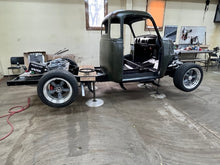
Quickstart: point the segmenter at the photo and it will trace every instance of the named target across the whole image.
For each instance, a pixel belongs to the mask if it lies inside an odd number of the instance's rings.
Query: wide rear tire
[[[179,89],[183,91],[188,92],[195,90],[200,84],[202,82],[203,76],[203,72],[201,66],[198,65],[193,63],[185,63],[179,67],[176,71],[173,78],[174,85]]]
[[[67,71],[63,70],[52,70],[45,74],[39,81],[37,88],[38,95],[42,102],[49,106],[58,108],[67,106],[70,104],[77,98],[78,94],[78,84],[76,79],[73,74]]]

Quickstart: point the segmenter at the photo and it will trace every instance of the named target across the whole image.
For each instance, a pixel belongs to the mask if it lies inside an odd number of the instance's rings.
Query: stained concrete
[[[79,97],[77,101],[65,108],[55,109],[44,105],[38,98],[35,86],[14,86],[6,87],[5,80],[0,82],[0,115],[6,114],[8,109],[14,105],[25,105],[29,96],[31,99],[31,105],[29,109],[14,116],[10,119],[15,128],[13,134],[6,139],[0,142],[0,164],[13,165],[40,165],[44,164],[49,165],[125,165],[145,165],[149,164],[170,165],[195,165],[220,164],[220,88],[220,72],[216,71],[210,71],[204,74],[204,79],[200,87],[196,91],[189,93],[182,92],[174,87],[171,78],[167,77],[161,80],[160,95],[155,95],[155,87],[150,85],[145,88],[138,88],[136,83],[130,83],[125,85],[128,90],[124,92],[117,84],[110,82],[96,84],[98,88],[97,93],[97,97],[102,98],[105,103],[102,107],[96,108],[89,108],[84,103],[92,96],[87,90],[86,97]],[[0,136],[5,135],[10,129],[6,122],[6,119],[0,119]]]

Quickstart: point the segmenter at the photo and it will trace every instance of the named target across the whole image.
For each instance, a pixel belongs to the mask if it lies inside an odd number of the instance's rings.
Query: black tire
[[[176,71],[173,78],[174,85],[179,89],[183,91],[188,92],[195,90],[200,84],[203,78],[203,72],[201,66],[198,65],[193,63],[185,63],[179,67]]]
[[[78,95],[78,84],[76,79],[73,74],[67,71],[63,70],[54,70],[50,71],[44,75],[43,75],[39,81],[37,88],[38,95],[42,102],[49,106],[58,108],[67,106],[73,102],[74,101],[75,101]]]

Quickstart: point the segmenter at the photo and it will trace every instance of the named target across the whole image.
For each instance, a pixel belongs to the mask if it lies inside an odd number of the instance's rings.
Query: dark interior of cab
[[[124,72],[125,74],[127,70],[135,70],[139,72],[149,71],[152,72],[156,72],[158,69],[158,47],[156,41],[157,43],[157,36],[155,35],[147,34],[149,35],[144,35],[136,37],[134,41],[133,48],[133,49],[130,54],[124,56]]]

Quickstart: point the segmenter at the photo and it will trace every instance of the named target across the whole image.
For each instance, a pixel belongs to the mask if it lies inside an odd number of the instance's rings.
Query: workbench
[[[177,51],[179,53],[177,53],[180,59],[180,61],[185,62],[195,62],[193,63],[197,62],[204,63],[206,70],[207,71],[208,71],[209,61],[210,63],[210,58],[213,52],[214,51],[208,50],[201,50],[203,51],[195,50],[181,50]],[[204,55],[204,58],[198,57],[198,54]]]

